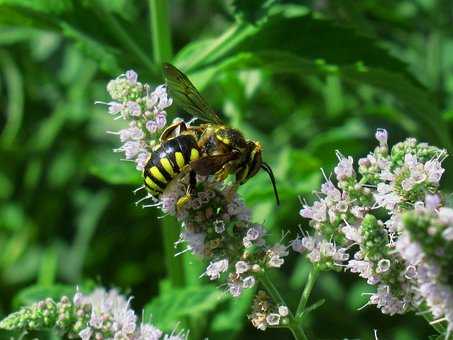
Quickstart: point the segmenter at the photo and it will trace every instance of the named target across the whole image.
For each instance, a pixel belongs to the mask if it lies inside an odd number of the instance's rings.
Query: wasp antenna
[[[281,205],[280,204],[280,202],[276,185],[276,181],[272,170],[270,166],[266,163],[262,162],[264,163],[261,163],[261,168],[267,172],[269,176],[273,187],[274,193],[276,200],[277,206]]]

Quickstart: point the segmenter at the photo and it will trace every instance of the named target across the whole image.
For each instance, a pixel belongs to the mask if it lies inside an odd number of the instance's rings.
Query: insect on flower
[[[170,64],[164,64],[163,70],[168,91],[175,101],[188,113],[207,122],[199,125],[189,125],[180,120],[167,127],[160,136],[160,143],[154,147],[143,171],[145,185],[155,197],[161,195],[172,180],[181,174],[189,174],[189,182],[185,195],[178,200],[177,206],[181,207],[192,198],[196,186],[197,176],[215,176],[216,180],[223,181],[229,174],[235,174],[234,191],[240,185],[245,183],[261,169],[265,170],[268,174],[272,183],[277,203],[279,205],[279,200],[273,173],[269,165],[262,161],[262,147],[259,142],[245,139],[240,131],[227,126],[205,100],[190,81],[186,75]]]

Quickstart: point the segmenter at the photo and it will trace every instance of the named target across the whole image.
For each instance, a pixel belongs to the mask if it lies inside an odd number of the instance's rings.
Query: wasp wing
[[[224,124],[220,118],[201,95],[185,74],[172,65],[167,63],[163,64],[163,71],[166,82],[167,88],[169,91],[171,97],[185,110],[192,115],[208,122],[219,124]]]
[[[207,176],[212,175],[221,170],[226,163],[239,157],[239,153],[234,152],[227,153],[218,155],[206,156],[194,161],[190,162],[190,167],[198,174],[202,176]]]

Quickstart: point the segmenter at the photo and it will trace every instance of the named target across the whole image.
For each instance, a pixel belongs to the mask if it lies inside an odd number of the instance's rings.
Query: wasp
[[[145,186],[155,195],[161,194],[172,180],[181,174],[189,173],[189,183],[186,194],[176,203],[179,207],[183,206],[190,198],[196,185],[196,175],[205,176],[214,175],[217,180],[221,181],[231,174],[236,176],[233,190],[255,176],[261,168],[269,174],[277,204],[279,206],[279,199],[274,175],[270,166],[262,160],[262,147],[259,142],[246,139],[240,131],[227,126],[201,95],[185,74],[170,64],[164,64],[163,69],[167,89],[177,104],[192,116],[206,122],[199,125],[188,125],[181,121],[176,122],[163,131],[160,137],[160,143],[152,152],[143,172]]]

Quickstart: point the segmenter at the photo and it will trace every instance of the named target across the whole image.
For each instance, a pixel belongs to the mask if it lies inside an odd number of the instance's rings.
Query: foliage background
[[[1,113],[0,160],[0,317],[42,296],[59,295],[78,285],[87,288],[100,284],[132,293],[134,309],[151,311],[156,325],[172,329],[178,320],[191,329],[194,340],[208,335],[210,339],[290,338],[284,331],[270,330],[264,333],[252,329],[246,319],[251,293],[232,301],[199,277],[203,267],[200,260],[184,254],[184,286],[175,288],[166,272],[174,259],[165,251],[162,240],[168,230],[177,230],[174,220],[160,219],[156,210],[136,208],[132,191],[141,181],[132,164],[121,162],[111,151],[118,141],[104,132],[120,128],[94,100],[107,100],[106,82],[132,67],[142,80],[156,85],[162,82],[159,66],[153,60],[150,1],[0,0],[0,93]],[[336,160],[334,149],[355,156],[363,155],[372,147],[374,130],[380,126],[389,130],[392,143],[411,136],[452,150],[450,134],[453,118],[453,5],[449,0],[277,1],[236,1],[174,0],[168,3],[176,65],[187,72],[215,108],[219,108],[230,123],[264,144],[266,158],[276,173],[283,206],[276,209],[268,179],[261,173],[239,190],[253,210],[256,220],[266,224],[276,239],[288,229],[292,238],[305,224],[298,215],[298,195],[308,198],[321,181],[320,166],[330,173]],[[368,298],[362,294],[372,290],[350,274],[323,273],[315,288],[314,299],[326,298],[326,303],[305,320],[313,338],[331,339],[350,338],[371,339],[376,328],[381,339],[426,339],[432,332],[422,319],[414,315],[387,317],[371,307],[358,311]],[[307,274],[307,265],[295,256],[274,276],[289,301],[296,301]],[[452,175],[447,171],[443,184],[446,191],[453,189]],[[40,333],[37,337],[57,339],[56,335]]]

